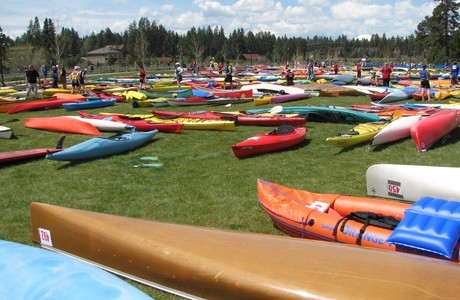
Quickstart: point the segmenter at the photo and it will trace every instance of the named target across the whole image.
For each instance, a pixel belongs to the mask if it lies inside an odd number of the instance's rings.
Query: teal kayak
[[[159,131],[157,129],[145,132],[137,132],[121,134],[121,135],[118,134],[111,137],[100,137],[94,138],[65,149],[56,153],[49,154],[45,157],[48,159],[60,161],[75,161],[88,160],[117,154],[130,151],[143,145],[150,141]]]
[[[306,117],[308,121],[321,122],[344,123],[362,123],[379,121],[381,117],[376,114],[355,111],[343,108],[339,108],[331,106],[293,106],[289,107],[278,107],[281,108],[275,112],[279,114],[299,114]],[[254,109],[245,111],[248,114],[259,114],[272,112],[274,108],[266,108],[264,109]]]

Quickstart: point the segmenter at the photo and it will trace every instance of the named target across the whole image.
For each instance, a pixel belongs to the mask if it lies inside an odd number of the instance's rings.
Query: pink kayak
[[[414,141],[419,152],[424,152],[428,150],[434,143],[442,138],[447,134],[456,128],[457,128],[460,123],[460,116],[456,110],[442,110],[431,115],[415,124],[411,128],[411,136]]]

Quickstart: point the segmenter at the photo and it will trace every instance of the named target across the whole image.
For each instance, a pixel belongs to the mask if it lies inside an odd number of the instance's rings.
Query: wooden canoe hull
[[[340,244],[274,236],[220,230],[157,222],[84,211],[39,203],[32,203],[30,207],[32,224],[33,240],[50,249],[69,253],[146,284],[174,293],[180,292],[188,294],[189,298],[200,297],[211,299],[305,299],[318,298],[355,299],[407,299],[458,298],[460,287],[457,282],[460,277],[460,269],[456,263],[388,251],[374,250]],[[47,232],[47,236],[40,235],[39,230]]]

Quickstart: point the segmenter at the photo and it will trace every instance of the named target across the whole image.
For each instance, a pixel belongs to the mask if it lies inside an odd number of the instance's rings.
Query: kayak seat
[[[434,254],[452,259],[460,236],[460,202],[443,200],[430,197],[423,197],[406,210],[404,217],[387,240],[388,243],[401,247]]]
[[[279,135],[287,134],[295,131],[295,127],[294,127],[290,125],[282,125],[275,129],[276,134]]]

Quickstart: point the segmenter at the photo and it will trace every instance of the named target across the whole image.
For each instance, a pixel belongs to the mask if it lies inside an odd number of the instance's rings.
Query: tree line
[[[47,18],[41,23],[37,16],[31,20],[24,34],[14,40],[4,35],[0,25],[0,67],[2,72],[14,71],[26,64],[61,64],[69,66],[80,64],[82,59],[89,51],[109,45],[123,45],[122,49],[123,59],[108,59],[107,64],[148,66],[154,64],[156,57],[170,57],[183,63],[194,61],[199,65],[206,64],[208,60],[223,61],[232,61],[237,64],[242,63],[243,54],[259,54],[261,59],[255,63],[282,64],[286,62],[298,61],[302,62],[319,60],[348,62],[352,63],[357,59],[365,57],[378,61],[413,62],[427,62],[438,64],[453,61],[460,57],[459,9],[460,3],[454,0],[434,0],[438,3],[431,16],[426,16],[418,25],[414,33],[408,36],[387,37],[386,35],[373,34],[370,39],[359,39],[341,35],[335,38],[321,36],[299,37],[276,36],[268,31],[254,32],[236,28],[227,36],[221,26],[212,27],[192,28],[181,35],[145,17],[131,23],[128,29],[121,33],[112,32],[110,28],[82,37],[72,28],[60,28],[58,20]]]

